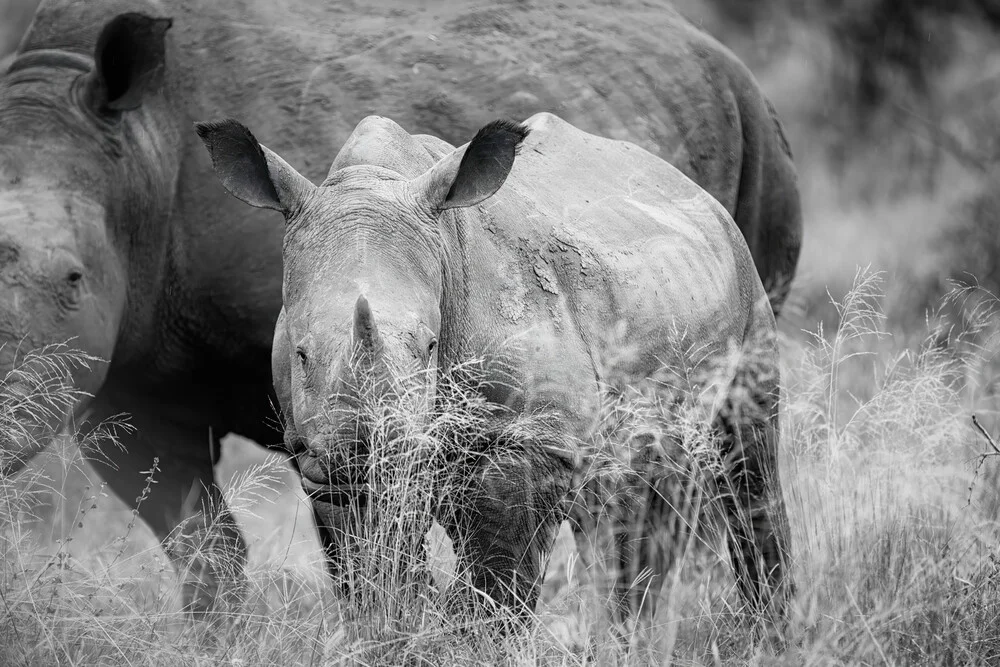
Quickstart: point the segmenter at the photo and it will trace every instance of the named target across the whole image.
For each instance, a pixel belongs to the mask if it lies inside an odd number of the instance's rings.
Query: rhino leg
[[[326,502],[313,498],[311,503],[318,534],[324,554],[328,573],[335,584],[346,598],[350,599],[353,591],[353,580],[363,578],[364,573],[352,571],[351,553],[360,535],[364,535],[361,516],[365,513],[361,507],[353,503],[337,504]]]
[[[689,480],[673,479],[652,479],[648,478],[632,490],[631,504],[636,510],[624,516],[618,526],[616,543],[620,572],[617,584],[619,622],[623,623],[629,618],[646,627],[651,625],[656,612],[662,586],[673,565],[681,560],[691,537],[691,528],[696,522],[698,485]]]
[[[396,602],[412,600],[424,593],[431,582],[424,547],[424,537],[431,526],[430,520],[402,521],[396,497],[370,499],[364,495],[332,502],[325,502],[320,495],[311,497],[313,513],[329,576],[344,598],[362,606],[367,605],[366,597],[373,590],[392,590]]]
[[[134,432],[118,434],[123,451],[109,450],[90,459],[114,492],[125,502],[135,508],[157,537],[164,542],[166,552],[182,578],[182,606],[196,618],[203,618],[207,613],[238,605],[244,583],[247,545],[214,477],[214,466],[220,451],[219,439],[207,425],[195,426],[173,422],[160,411],[133,404],[112,406],[103,401],[94,412],[96,420],[123,413],[129,413]]]
[[[309,503],[312,513],[317,536],[324,554],[328,573],[334,581],[341,581],[347,542],[356,534],[358,522],[354,516],[358,511],[349,512],[350,506],[338,505],[326,502],[318,498],[309,498]],[[302,474],[297,457],[293,455],[288,458],[288,462],[301,480]],[[347,586],[341,586],[342,590],[349,592]],[[293,451],[286,444],[285,451]],[[305,490],[308,496],[309,491]]]
[[[523,443],[514,450],[504,446],[502,455],[487,457],[489,462],[479,462],[465,479],[470,480],[456,502],[443,510],[441,522],[452,539],[462,567],[470,574],[474,588],[523,620],[534,610],[547,559],[564,516],[564,500],[572,482],[572,467],[559,457],[544,453],[533,443]]]
[[[349,550],[348,545],[350,541],[356,533],[356,523],[352,517],[351,508],[338,506],[313,500],[311,504],[318,535],[324,553],[328,573],[335,582],[339,583],[341,588],[345,595],[349,595],[350,589],[343,577],[346,563],[345,558]]]
[[[720,434],[725,474],[720,484],[721,497],[729,528],[729,550],[739,589],[743,598],[753,613],[781,616],[793,589],[788,570],[790,550],[787,516],[779,482],[777,455],[778,433],[778,391],[776,366],[750,353],[738,370],[730,392],[716,418],[716,427]]]
[[[623,486],[616,484],[606,489],[596,479],[584,485],[574,504],[572,522],[577,549],[581,559],[580,582],[594,588],[599,604],[610,603],[612,625],[605,628],[603,613],[595,618],[599,633],[614,632],[624,642],[636,637],[635,630],[652,626],[663,584],[675,563],[680,562],[691,543],[698,519],[698,512],[704,500],[702,486],[688,476],[680,475],[663,476],[661,471],[639,471]]]

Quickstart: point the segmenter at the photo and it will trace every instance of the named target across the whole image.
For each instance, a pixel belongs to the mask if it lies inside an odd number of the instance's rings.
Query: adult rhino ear
[[[414,187],[431,206],[437,209],[461,208],[475,205],[495,194],[504,183],[512,167],[516,155],[522,142],[530,131],[525,125],[507,120],[496,120],[482,127],[463,152],[460,148],[442,159],[437,164],[414,181]]]
[[[254,207],[274,209],[286,214],[297,208],[314,189],[314,185],[276,154],[258,143],[251,131],[236,120],[227,119],[219,121],[195,123],[195,129],[211,156],[214,170],[227,191],[236,198]]]
[[[138,108],[145,97],[156,92],[162,84],[165,61],[165,34],[172,25],[172,19],[151,17],[140,13],[125,13],[117,16],[105,25],[98,38],[94,56],[95,70],[91,77],[91,95],[94,105],[101,111],[123,111]]]

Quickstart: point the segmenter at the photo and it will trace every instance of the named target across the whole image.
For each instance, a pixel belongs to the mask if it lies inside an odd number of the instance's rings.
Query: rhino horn
[[[360,349],[369,354],[376,354],[381,346],[381,341],[375,320],[368,301],[364,295],[360,295],[356,302],[354,312],[354,340]]]

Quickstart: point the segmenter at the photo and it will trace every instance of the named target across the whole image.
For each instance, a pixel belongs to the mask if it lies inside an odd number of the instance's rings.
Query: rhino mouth
[[[338,506],[343,506],[353,503],[364,506],[367,501],[368,486],[366,484],[338,482],[329,479],[327,483],[318,483],[303,475],[301,479],[301,486],[306,495],[313,501]]]

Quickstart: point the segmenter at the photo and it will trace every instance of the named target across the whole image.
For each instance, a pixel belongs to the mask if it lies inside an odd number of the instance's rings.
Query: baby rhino
[[[778,428],[778,363],[773,316],[744,239],[723,207],[671,165],[634,145],[588,134],[545,112],[520,123],[496,121],[484,126],[468,144],[457,149],[434,137],[409,134],[389,119],[369,116],[357,126],[318,188],[233,120],[197,124],[218,176],[229,193],[252,206],[275,209],[285,215],[283,305],[273,340],[273,378],[284,421],[286,444],[296,458],[316,507],[333,573],[343,566],[355,526],[342,509],[364,497],[366,436],[360,406],[370,398],[393,400],[404,375],[433,406],[456,367],[477,359],[477,392],[494,410],[477,450],[484,454],[454,461],[455,473],[470,484],[459,510],[438,518],[457,544],[475,588],[518,613],[532,609],[559,524],[568,515],[579,532],[595,522],[574,499],[580,463],[594,453],[594,427],[609,394],[680,364],[705,381],[689,388],[701,402],[720,457],[732,557],[741,592],[753,610],[782,610],[790,590],[785,512],[776,467]],[[625,613],[651,615],[650,579],[634,576],[648,566],[659,585],[669,564],[663,537],[672,521],[666,502],[653,496],[648,506],[616,517],[622,555],[612,583]],[[704,372],[714,365],[727,367],[726,373]]]

